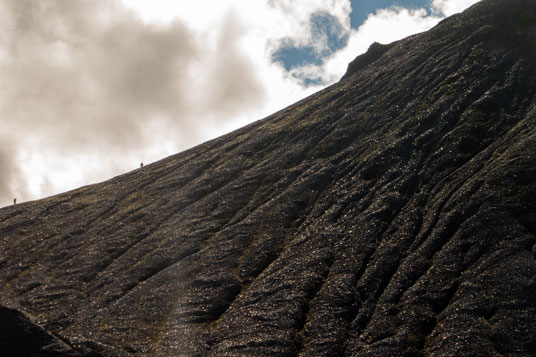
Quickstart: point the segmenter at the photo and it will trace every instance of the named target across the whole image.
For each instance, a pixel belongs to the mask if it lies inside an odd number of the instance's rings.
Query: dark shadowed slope
[[[228,135],[101,184],[86,187],[57,196],[0,210],[0,304],[20,311],[44,334],[63,341],[48,348],[73,355],[93,352],[108,356],[148,355],[161,356],[338,356],[467,355],[536,354],[536,59],[536,0],[485,0],[460,15],[449,18],[430,31],[384,47],[375,45],[372,52],[354,61],[342,81],[268,118]]]

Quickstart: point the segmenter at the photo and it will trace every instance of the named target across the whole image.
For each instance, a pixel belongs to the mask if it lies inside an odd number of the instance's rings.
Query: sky
[[[190,1],[182,0],[1,0],[0,5],[0,170],[0,206],[42,198],[85,185],[102,181],[179,152],[262,118],[338,81],[345,71],[348,63],[375,42],[388,43],[431,28],[445,17],[464,10],[477,0],[203,0]]]

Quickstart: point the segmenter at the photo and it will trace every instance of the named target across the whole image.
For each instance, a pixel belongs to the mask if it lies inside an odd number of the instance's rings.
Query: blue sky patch
[[[318,54],[315,54],[315,49],[311,46],[299,47],[295,47],[290,43],[286,43],[276,51],[273,55],[273,60],[279,62],[284,66],[285,70],[289,71],[294,68],[310,64],[317,65],[322,65],[322,60]]]
[[[307,65],[321,66],[327,57],[333,53],[346,46],[349,36],[337,18],[326,12],[320,12],[312,15],[310,19],[311,35],[311,43],[304,45],[297,45],[292,38],[283,39],[280,46],[272,55],[272,60],[279,63],[288,71]],[[351,27],[355,30],[365,21],[369,14],[377,12],[376,10],[385,8],[396,5],[402,6],[406,8],[415,9],[424,7],[429,10],[430,6],[431,0],[351,0],[352,11],[350,15]],[[302,82],[302,85],[309,86],[322,84],[322,79],[318,78],[307,78],[294,73],[293,76]],[[318,46],[319,42],[323,46]]]
[[[348,35],[340,23],[337,18],[327,13],[316,13],[311,16],[310,22],[311,28],[311,38],[313,42],[325,41],[324,45],[320,49],[312,44],[303,46],[296,46],[291,39],[284,39],[282,45],[272,56],[273,60],[281,63],[287,71],[297,67],[308,65],[321,65],[325,57],[345,46],[348,40]]]
[[[352,11],[350,15],[351,21],[351,27],[356,29],[365,21],[369,14],[374,13],[377,9],[381,9],[396,5],[399,5],[408,8],[423,8],[429,9],[431,0],[397,0],[351,0]]]

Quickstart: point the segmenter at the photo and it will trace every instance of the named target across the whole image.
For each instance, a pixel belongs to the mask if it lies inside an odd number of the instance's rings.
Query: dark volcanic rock
[[[87,357],[98,357],[102,355],[94,352],[89,352],[85,353],[72,347],[48,331],[34,324],[31,320],[20,311],[3,306],[0,306],[0,351],[3,356],[42,357],[82,356]]]
[[[350,63],[346,72],[342,79],[349,77],[358,71],[364,68],[380,58],[383,54],[396,45],[396,42],[387,45],[374,42],[369,48],[366,53],[359,56]]]
[[[347,73],[344,80],[274,115],[225,136],[111,180],[49,198],[0,209],[0,303],[30,313],[36,326],[83,353],[94,351],[106,356],[150,355],[159,356],[276,356],[531,355],[536,354],[536,88],[536,2],[532,0],[484,0],[460,15],[449,18],[431,30],[384,47]]]

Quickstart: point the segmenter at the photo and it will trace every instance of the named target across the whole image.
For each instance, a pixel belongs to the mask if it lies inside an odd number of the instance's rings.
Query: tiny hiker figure
[[[141,169],[144,165],[143,162],[141,162],[140,165]]]
[[[15,206],[17,202],[16,203],[17,199],[18,198],[14,198],[13,203]]]

